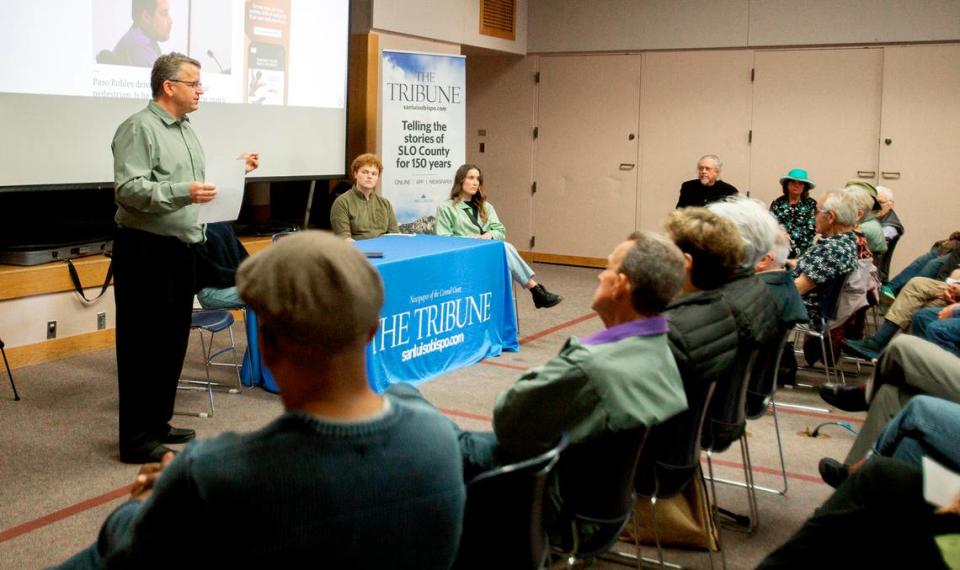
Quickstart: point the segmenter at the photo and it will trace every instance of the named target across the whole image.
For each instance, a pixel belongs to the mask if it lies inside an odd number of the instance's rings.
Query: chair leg
[[[240,372],[241,365],[238,360],[235,340],[232,323],[228,329],[230,338],[233,364],[235,368],[237,379],[237,390],[241,392],[243,387]]]
[[[750,520],[748,529],[748,533],[753,534],[756,530],[759,524],[759,511],[756,496],[756,488],[752,468],[752,461],[750,455],[746,432],[740,437],[740,444],[744,470],[744,478],[750,512]]]
[[[654,526],[654,535],[658,558],[658,560],[660,567],[664,567],[664,560],[662,544],[660,540],[660,532],[659,523],[656,506],[657,502],[657,491],[650,497],[650,504]],[[638,569],[642,560],[638,558]]]
[[[698,467],[701,481],[697,492],[702,492],[705,499],[704,503],[709,511],[709,516],[707,517],[706,524],[708,534],[708,551],[711,569],[714,569],[714,559],[712,550],[709,546],[710,538],[712,538],[712,529],[716,529],[717,543],[718,549],[720,553],[722,569],[726,570],[725,554],[722,544],[722,529],[719,523],[717,508],[717,499],[712,462],[712,450],[707,450],[706,452],[711,484],[712,498],[712,503],[710,499],[711,493],[707,492],[702,470],[702,464]]]
[[[831,360],[833,363],[833,373],[835,378],[839,377],[841,384],[846,385],[846,379],[839,360],[834,355],[832,338],[831,338],[828,330],[823,335],[822,340],[826,340],[825,341],[829,350]]]
[[[781,472],[783,483],[783,489],[778,493],[785,496],[788,490],[788,480],[786,470],[784,454],[779,423],[779,418],[777,410],[778,403],[777,405],[775,398],[771,398],[770,405],[775,426],[775,431],[781,467]]]
[[[209,346],[204,341],[203,330],[199,331],[200,336],[205,368],[206,382],[208,396],[209,414],[211,418],[215,411],[213,396],[213,384],[210,373],[210,367],[209,356],[212,351],[214,333],[211,332],[211,336],[209,340]]]
[[[825,340],[825,335],[821,332],[818,337],[820,341],[821,347],[821,354],[823,355],[825,380],[828,385],[832,382],[830,371],[830,364],[828,361],[827,344],[828,344]],[[831,350],[830,354],[832,357],[832,343],[828,343],[831,345]]]
[[[12,374],[5,351],[4,345],[1,339],[0,341],[0,354],[2,354],[9,381],[15,397],[14,400],[19,401],[20,399]]]

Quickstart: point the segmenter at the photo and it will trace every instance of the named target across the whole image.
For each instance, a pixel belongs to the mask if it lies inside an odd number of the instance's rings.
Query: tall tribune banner
[[[381,183],[382,193],[392,204],[403,231],[418,233],[432,226],[438,205],[448,199],[456,169],[465,162],[465,57],[460,55],[433,54],[383,50],[381,54],[382,156],[384,167]]]

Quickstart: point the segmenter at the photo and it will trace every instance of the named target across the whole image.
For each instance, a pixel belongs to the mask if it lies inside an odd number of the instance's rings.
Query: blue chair
[[[187,390],[206,390],[208,395],[208,411],[191,414],[201,417],[212,417],[215,410],[213,395],[213,389],[223,389],[230,393],[240,393],[242,386],[235,342],[232,326],[235,320],[231,312],[227,310],[200,310],[193,313],[191,321],[191,331],[196,330],[200,338],[205,371],[205,380],[198,380],[181,378],[178,389]],[[234,368],[237,379],[236,387],[213,381],[210,372],[211,366],[225,366]],[[227,330],[230,340],[229,346],[215,350],[214,341],[216,334]],[[232,353],[232,362],[224,362],[215,360],[228,352]],[[209,333],[209,342],[205,337],[205,333]]]

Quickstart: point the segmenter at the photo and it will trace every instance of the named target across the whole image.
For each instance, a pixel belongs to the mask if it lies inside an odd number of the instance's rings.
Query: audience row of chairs
[[[466,515],[457,568],[543,568],[551,556],[573,560],[601,555],[617,543],[636,509],[649,507],[658,554],[656,559],[641,557],[638,528],[633,531],[635,551],[609,554],[635,562],[639,568],[643,562],[670,565],[663,560],[657,511],[657,502],[680,494],[688,485],[711,481],[712,492],[697,488],[708,501],[710,514],[716,514],[716,482],[729,482],[713,477],[712,453],[722,452],[739,440],[744,460],[744,481],[732,482],[747,489],[750,515],[744,522],[751,532],[758,524],[756,489],[786,494],[787,484],[774,397],[777,385],[778,365],[789,330],[783,330],[769,346],[742,351],[727,382],[686,382],[688,410],[653,428],[621,432],[590,442],[570,446],[565,436],[552,449],[536,457],[481,474],[468,483]],[[784,481],[783,489],[757,488],[752,477],[746,433],[747,418],[761,418],[768,408],[773,410]],[[563,500],[557,520],[544,521],[550,477],[557,477]],[[704,478],[701,466],[701,452],[705,452],[710,477]],[[713,515],[705,531],[712,532],[719,527]],[[712,550],[708,549],[712,568],[714,562]]]

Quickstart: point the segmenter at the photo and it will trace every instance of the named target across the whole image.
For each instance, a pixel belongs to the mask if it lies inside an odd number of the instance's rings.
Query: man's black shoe
[[[175,451],[163,445],[157,445],[156,447],[146,450],[142,449],[126,451],[121,449],[120,458],[123,463],[134,464],[155,463],[159,463],[167,452]]]
[[[160,442],[164,444],[176,444],[185,443],[195,439],[196,435],[195,430],[183,428],[179,428],[171,427],[166,435],[160,438]]]
[[[832,406],[848,412],[856,412],[869,410],[869,406],[865,398],[864,385],[832,385],[828,384],[820,387],[819,394],[823,400]]]
[[[831,458],[822,458],[819,463],[818,468],[821,477],[825,483],[836,489],[849,477],[849,471],[848,466]]]

